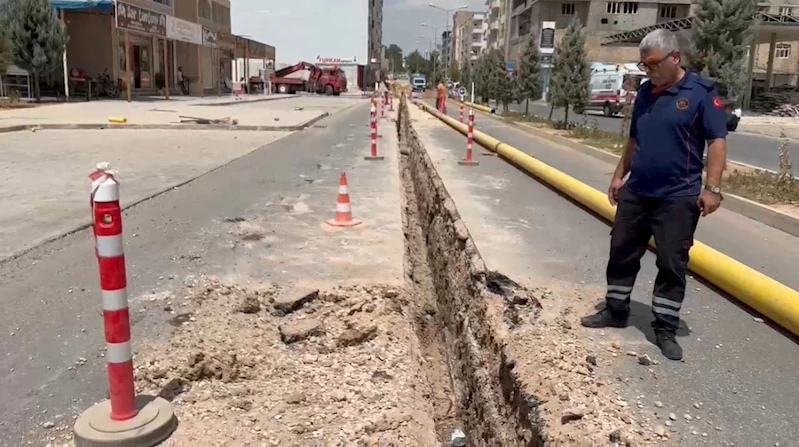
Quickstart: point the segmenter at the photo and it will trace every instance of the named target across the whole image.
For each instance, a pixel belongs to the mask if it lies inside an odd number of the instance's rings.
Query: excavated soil
[[[446,335],[446,348],[454,383],[458,385],[460,418],[472,446],[584,446],[639,445],[665,440],[669,434],[652,435],[652,428],[631,416],[627,402],[619,398],[617,382],[601,373],[606,353],[595,352],[572,329],[578,325],[575,309],[568,303],[572,296],[554,297],[552,290],[527,288],[497,272],[488,271],[455,205],[411,125],[407,105],[403,99],[397,124],[400,139],[402,176],[406,189],[405,214],[418,223],[434,288],[427,296],[435,297],[437,314]],[[410,256],[416,265],[424,264],[424,260]]]

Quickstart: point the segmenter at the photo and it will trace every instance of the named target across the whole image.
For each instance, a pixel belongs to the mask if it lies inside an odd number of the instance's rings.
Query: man
[[[446,93],[447,89],[442,80],[438,85],[437,89],[438,101],[438,110],[443,113],[446,113]]]
[[[608,201],[618,207],[611,234],[610,253],[607,269],[606,307],[598,313],[582,318],[582,325],[590,328],[625,327],[630,311],[630,296],[650,236],[655,238],[658,271],[652,296],[652,306],[657,344],[666,358],[679,361],[684,354],[675,337],[680,322],[679,313],[685,293],[688,256],[700,214],[706,216],[718,208],[722,199],[720,186],[726,159],[726,118],[722,103],[714,87],[714,83],[680,67],[680,54],[676,37],[669,31],[660,29],[649,33],[640,44],[641,67],[650,79],[639,88],[633,108],[629,138],[608,190]],[[702,186],[703,156],[706,142],[708,147],[706,184]]]
[[[180,87],[181,91],[184,95],[188,95],[189,93],[189,89],[184,75],[182,70],[182,66],[179,66],[177,72],[178,84]]]

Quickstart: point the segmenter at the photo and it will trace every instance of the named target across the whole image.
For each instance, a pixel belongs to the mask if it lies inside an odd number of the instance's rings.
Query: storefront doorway
[[[131,50],[132,54],[132,69],[134,81],[133,87],[138,89],[142,87],[141,82],[141,47],[137,45],[134,45]]]

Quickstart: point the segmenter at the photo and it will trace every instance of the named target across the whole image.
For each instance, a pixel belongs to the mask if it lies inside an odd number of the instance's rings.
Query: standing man
[[[438,110],[442,113],[446,113],[446,87],[442,80],[438,85],[437,89],[438,105]]]
[[[630,298],[638,271],[650,237],[655,238],[658,270],[652,295],[652,306],[657,344],[665,357],[674,360],[682,359],[682,350],[675,337],[680,322],[679,313],[685,294],[687,266],[698,218],[712,213],[720,206],[722,173],[726,162],[726,118],[722,102],[712,82],[680,67],[680,54],[677,39],[670,31],[659,29],[648,34],[641,42],[639,67],[647,73],[649,80],[640,87],[633,108],[629,139],[612,179],[608,192],[609,203],[618,206],[611,234],[610,253],[607,269],[606,307],[598,313],[582,318],[582,325],[590,328],[625,327],[630,311]],[[704,144],[708,146],[707,163],[707,181],[702,185]]]

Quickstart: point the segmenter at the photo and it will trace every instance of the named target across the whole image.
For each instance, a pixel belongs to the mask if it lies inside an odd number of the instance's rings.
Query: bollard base
[[[362,223],[363,222],[357,219],[353,219],[346,221],[338,221],[334,219],[331,219],[326,221],[327,224],[331,226],[344,227],[351,227],[356,226]]]
[[[365,155],[364,160],[374,161],[378,161],[383,160],[386,158],[383,156],[366,156]]]
[[[136,405],[139,411],[135,417],[124,421],[115,421],[110,418],[111,408],[109,399],[91,407],[82,413],[75,422],[73,432],[76,447],[96,447],[103,446],[126,447],[153,447],[160,444],[171,436],[178,424],[172,405],[163,398],[150,396],[136,396]]]
[[[467,160],[463,159],[465,160],[459,160],[458,163],[459,165],[468,166],[475,166],[479,165],[479,162],[475,160]]]

